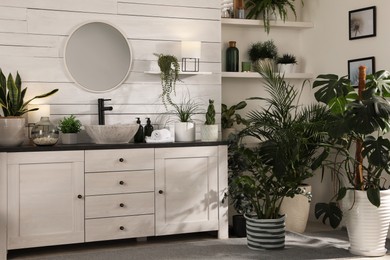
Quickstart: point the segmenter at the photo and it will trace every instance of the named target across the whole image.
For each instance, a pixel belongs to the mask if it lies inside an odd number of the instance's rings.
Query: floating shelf
[[[264,25],[263,20],[243,19],[225,18],[221,18],[221,24],[224,25],[245,26],[259,26],[264,27]],[[282,20],[278,20],[274,21],[270,21],[270,26],[273,27],[283,27],[301,29],[309,28],[313,28],[314,24],[311,22],[303,22],[287,21],[283,22]]]
[[[261,78],[260,74],[256,72],[221,72],[222,78]],[[284,78],[287,79],[310,79],[314,77],[312,73],[286,73]]]
[[[210,75],[213,73],[211,72],[179,72],[179,75]],[[160,74],[160,71],[144,71],[145,74]]]

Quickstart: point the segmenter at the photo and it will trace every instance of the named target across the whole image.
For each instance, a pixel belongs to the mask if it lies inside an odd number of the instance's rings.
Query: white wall
[[[56,122],[65,115],[76,114],[84,124],[97,124],[97,99],[102,97],[113,99],[106,105],[112,105],[114,109],[106,113],[106,123],[133,123],[138,115],[145,124],[145,117],[151,117],[155,123],[160,113],[166,112],[160,101],[161,87],[159,75],[152,75],[143,73],[151,68],[158,69],[156,58],[153,53],[174,54],[181,60],[180,41],[185,40],[196,40],[202,42],[201,71],[211,71],[211,75],[182,76],[182,82],[177,85],[177,101],[180,101],[182,92],[186,93],[188,88],[193,98],[199,98],[206,109],[209,98],[215,99],[217,113],[220,112],[221,95],[220,64],[220,1],[198,0],[54,0],[0,0],[0,66],[5,74],[20,72],[24,87],[28,87],[27,98],[43,93],[55,88],[59,88],[59,92],[50,98],[37,100],[37,103],[51,104],[51,121]],[[80,24],[91,20],[107,21],[120,29],[125,35],[132,48],[133,56],[132,70],[122,86],[113,91],[101,94],[88,92],[78,87],[66,73],[63,60],[63,51],[66,40],[72,30]],[[204,115],[198,115],[198,119],[204,121]],[[216,120],[220,122],[220,113]]]

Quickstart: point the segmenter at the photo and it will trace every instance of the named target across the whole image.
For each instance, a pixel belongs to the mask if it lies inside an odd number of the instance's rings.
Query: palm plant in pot
[[[247,19],[258,18],[262,18],[264,25],[265,30],[268,34],[270,31],[270,21],[275,20],[278,16],[284,21],[286,20],[289,10],[291,10],[297,20],[297,16],[295,6],[295,0],[249,0],[245,2],[245,6],[249,11],[246,16]],[[301,0],[302,5],[304,0]]]
[[[336,158],[332,158],[323,165],[330,169],[337,182],[338,191],[330,203],[320,203],[316,205],[315,213],[317,218],[323,216],[323,223],[329,218],[331,226],[336,227],[340,224],[343,214],[346,216],[346,223],[351,245],[350,252],[354,254],[369,256],[380,256],[386,253],[385,243],[390,221],[390,191],[384,176],[390,174],[390,140],[383,135],[389,130],[390,110],[390,104],[388,100],[390,96],[390,72],[381,70],[371,75],[366,75],[366,68],[362,66],[359,70],[359,85],[358,92],[352,87],[351,82],[346,76],[340,78],[334,74],[319,75],[313,85],[315,96],[318,101],[327,105],[332,116],[328,118],[325,129],[328,133],[330,138],[325,145],[334,151]]]
[[[10,72],[7,79],[6,78],[1,69],[0,70],[0,106],[4,115],[0,117],[0,146],[17,146],[22,144],[25,138],[25,118],[22,117],[25,113],[38,110],[38,108],[28,109],[27,106],[33,99],[48,97],[59,90],[55,89],[49,92],[32,98],[24,102],[24,98],[26,94],[27,88],[21,89],[22,81],[18,71],[15,78],[15,80]]]
[[[251,137],[260,142],[254,148],[240,147],[238,149],[247,167],[249,174],[238,176],[235,181],[237,186],[242,192],[254,211],[254,217],[247,216],[247,235],[249,244],[256,244],[254,230],[255,224],[250,223],[264,220],[266,227],[272,221],[284,225],[284,218],[281,214],[280,209],[285,198],[302,194],[301,184],[308,178],[313,176],[313,171],[321,166],[322,161],[327,155],[327,150],[320,145],[325,137],[321,130],[328,114],[324,106],[318,105],[303,106],[297,105],[299,101],[299,91],[285,81],[282,75],[274,73],[273,67],[268,63],[258,65],[257,70],[263,77],[266,83],[265,88],[270,97],[264,98],[259,97],[249,98],[253,100],[261,100],[267,104],[259,110],[253,110],[248,113],[248,124],[240,133],[240,138]],[[276,244],[280,240],[278,247],[283,247],[284,235],[284,229],[282,225],[277,232]],[[258,244],[251,247],[259,248],[267,246]]]
[[[206,119],[204,124],[201,130],[201,140],[204,141],[217,141],[218,139],[218,126],[215,122],[215,113],[216,115],[214,104],[214,100],[210,99],[209,98],[209,103],[207,111],[205,115]]]
[[[63,145],[64,144],[73,144],[77,143],[77,133],[81,132],[82,123],[73,115],[68,116],[70,117],[65,117],[61,120],[59,122],[59,128],[62,134],[61,136]]]

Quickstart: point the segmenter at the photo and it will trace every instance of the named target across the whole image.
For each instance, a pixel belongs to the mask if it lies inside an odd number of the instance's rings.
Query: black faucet
[[[113,110],[113,107],[111,106],[105,107],[104,105],[104,101],[109,101],[112,99],[107,99],[99,98],[98,101],[98,119],[99,125],[105,125],[105,116],[104,111]]]

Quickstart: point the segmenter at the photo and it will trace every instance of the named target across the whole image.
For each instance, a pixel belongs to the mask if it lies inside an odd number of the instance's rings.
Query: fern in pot
[[[44,94],[36,96],[24,102],[24,100],[27,90],[27,88],[22,89],[22,81],[18,71],[15,78],[15,80],[10,72],[7,79],[6,78],[1,69],[0,70],[0,106],[4,115],[0,117],[0,146],[18,146],[22,144],[25,138],[25,119],[23,115],[29,112],[38,110],[38,108],[29,109],[27,108],[28,104],[35,99],[47,97],[57,92],[58,88]]]
[[[59,122],[59,128],[62,134],[61,135],[61,139],[63,144],[76,144],[77,142],[77,133],[81,132],[82,123],[73,115],[68,116],[70,117],[65,117],[61,120]]]
[[[207,111],[205,115],[206,119],[204,124],[201,129],[201,140],[204,141],[217,141],[218,139],[218,126],[215,122],[215,113],[216,115],[214,104],[214,100],[210,99],[209,98],[209,103]]]

